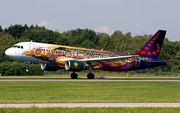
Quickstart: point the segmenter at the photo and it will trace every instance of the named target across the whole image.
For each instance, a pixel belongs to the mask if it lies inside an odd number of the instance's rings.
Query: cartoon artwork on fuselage
[[[98,50],[83,48],[79,48],[67,46],[66,47],[62,46],[50,46],[44,47],[38,46],[30,50],[26,51],[23,52],[24,55],[32,56],[33,57],[48,61],[53,62],[60,66],[64,66],[66,61],[71,59],[72,60],[88,59],[95,58],[104,58],[115,57],[125,55],[124,53],[110,52],[111,51]],[[111,64],[114,66],[121,66],[129,68],[129,67],[134,66],[137,64],[137,60],[134,58],[129,58],[125,60],[122,60],[116,61]]]
[[[52,49],[47,47],[43,47],[37,46],[37,47],[32,49],[28,51],[23,52],[23,54],[34,57],[45,60],[50,61],[52,61]]]

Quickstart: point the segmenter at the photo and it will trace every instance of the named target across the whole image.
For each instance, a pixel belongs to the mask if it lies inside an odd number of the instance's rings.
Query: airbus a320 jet
[[[89,74],[88,72],[87,77],[88,79],[92,79],[96,76],[92,73],[92,70],[96,70],[117,71],[126,71],[143,69],[156,67],[159,66],[166,65],[168,64],[164,61],[158,59],[166,32],[165,30],[158,30],[154,35],[137,53],[133,54],[127,54],[125,55],[120,52],[114,52],[103,50],[97,50],[93,49],[76,47],[60,45],[48,44],[44,43],[30,42],[21,42],[16,44],[12,47],[6,50],[5,54],[9,57],[16,60],[34,63],[40,63],[43,70],[50,71],[56,71],[59,69],[64,69],[68,71],[72,71],[71,78],[74,79],[78,78],[78,74],[76,72],[84,70],[89,70]]]

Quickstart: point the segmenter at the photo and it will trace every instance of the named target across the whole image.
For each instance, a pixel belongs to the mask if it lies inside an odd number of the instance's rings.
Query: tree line
[[[82,47],[98,49],[101,49],[113,51],[117,51],[127,53],[135,53],[153,36],[151,35],[140,35],[132,36],[130,32],[123,34],[121,30],[113,31],[115,32],[111,35],[105,34],[107,33],[102,33],[96,32],[90,29],[82,29],[78,28],[73,30],[66,31],[61,33],[57,31],[53,31],[45,28],[45,27],[36,26],[32,25],[31,26],[23,25],[12,25],[7,28],[3,29],[2,30],[2,26],[0,26],[0,74],[3,75],[43,75],[44,71],[40,69],[40,65],[38,64],[34,64],[30,65],[29,69],[30,69],[29,73],[25,72],[26,63],[13,60],[8,58],[5,54],[5,50],[10,47],[19,42],[29,41],[47,43],[65,45]],[[174,60],[178,62],[174,63],[168,63],[168,66],[164,67],[160,67],[160,68],[173,69],[180,69],[180,64],[177,63],[180,61],[180,42],[178,41],[172,42],[174,41],[170,41],[166,37],[163,44],[160,55],[160,59],[165,60]]]

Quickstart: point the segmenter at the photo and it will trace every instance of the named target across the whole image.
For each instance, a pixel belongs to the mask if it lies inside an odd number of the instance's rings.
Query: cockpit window
[[[15,48],[18,46],[16,45],[12,46]]]
[[[23,49],[23,46],[19,45],[14,45],[13,48],[18,48]]]

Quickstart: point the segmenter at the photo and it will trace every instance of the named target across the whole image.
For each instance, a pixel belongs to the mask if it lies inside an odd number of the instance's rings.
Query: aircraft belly
[[[127,62],[126,63],[120,64],[108,63],[102,64],[102,68],[103,70],[116,71],[125,71],[130,69],[136,66],[133,64],[131,64]]]

